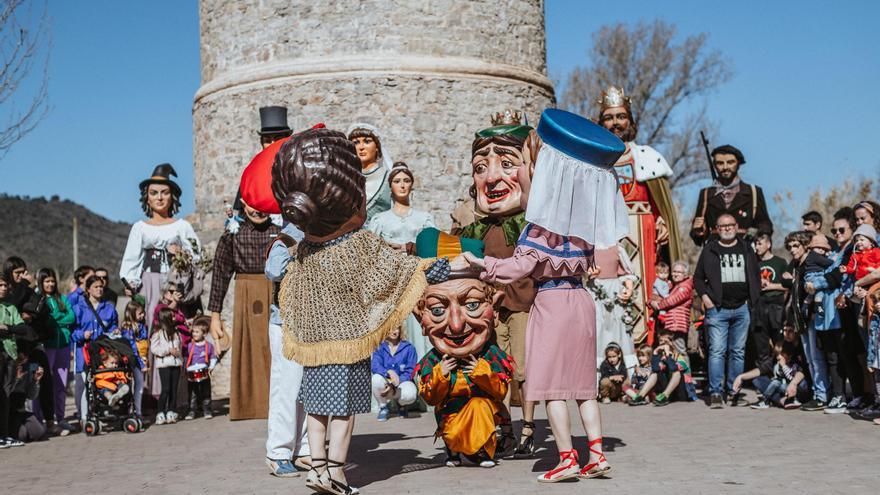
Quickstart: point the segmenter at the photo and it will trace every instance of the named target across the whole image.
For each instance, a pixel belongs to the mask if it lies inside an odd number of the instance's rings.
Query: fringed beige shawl
[[[423,269],[432,261],[408,256],[389,247],[377,236],[365,230],[361,230],[342,242],[290,262],[279,293],[280,310],[283,321],[283,354],[301,365],[311,367],[332,364],[350,364],[369,358],[390,329],[399,326],[412,311],[427,285]]]

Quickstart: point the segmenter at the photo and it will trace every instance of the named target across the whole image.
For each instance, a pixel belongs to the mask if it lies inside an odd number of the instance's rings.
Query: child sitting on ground
[[[197,410],[201,406],[205,420],[213,417],[210,373],[217,364],[217,358],[212,344],[205,339],[210,327],[210,318],[206,316],[200,316],[194,320],[191,331],[192,339],[187,347],[185,364],[188,381],[189,403],[189,412],[184,419],[190,420],[195,418]],[[203,377],[205,371],[209,374]]]
[[[624,396],[623,392],[624,386],[629,384],[628,373],[622,358],[622,351],[619,345],[614,342],[610,342],[605,350],[605,359],[600,366],[599,398],[601,402],[606,404],[619,400]]]
[[[762,398],[755,404],[750,407],[754,409],[766,409],[773,405],[790,409],[798,408],[800,404],[797,399],[798,389],[806,389],[805,375],[798,364],[794,359],[796,352],[795,345],[789,342],[779,342],[774,345],[777,361],[773,368],[773,376],[761,392]],[[761,389],[762,381],[756,378],[755,385]]]
[[[98,391],[107,399],[108,403],[111,407],[115,406],[130,390],[125,373],[122,371],[106,371],[95,374],[95,385]],[[102,362],[98,370],[111,370],[119,367],[120,357],[119,353],[113,350],[108,350],[101,353]]]
[[[372,392],[379,405],[378,421],[387,421],[389,412],[388,405],[390,401],[395,400],[399,407],[399,416],[407,417],[406,406],[415,402],[418,392],[415,384],[412,380],[413,370],[419,360],[414,347],[401,337],[401,328],[397,328],[390,331],[377,350],[373,352],[371,360],[372,382]]]
[[[652,350],[650,346],[646,345],[642,345],[637,351],[638,366],[634,367],[630,385],[624,385],[623,390],[630,400],[629,405],[634,406],[645,405],[653,388],[656,383],[656,376],[653,376],[652,369]]]
[[[657,378],[657,387],[664,390],[657,394],[654,401],[654,406],[664,406],[673,401],[692,401],[697,400],[696,391],[686,355],[680,351],[674,340],[673,336],[669,334],[660,335],[658,347],[654,351],[652,359],[652,372]]]

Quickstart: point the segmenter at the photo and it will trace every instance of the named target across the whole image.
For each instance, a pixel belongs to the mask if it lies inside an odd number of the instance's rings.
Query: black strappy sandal
[[[325,494],[336,493],[329,490],[329,483],[324,481],[325,475],[327,480],[330,479],[327,459],[317,458],[311,458],[311,467],[307,472],[305,485],[310,489],[318,493]],[[317,470],[320,468],[324,468],[323,474]]]
[[[528,459],[533,458],[535,453],[534,436],[536,426],[534,422],[523,421],[523,429],[528,428],[532,431],[529,435],[521,435],[520,443],[514,454],[514,459]]]
[[[328,480],[329,480],[330,486],[324,486],[325,489],[329,489],[328,493],[336,495],[357,495],[360,493],[358,488],[348,485],[329,476]],[[328,474],[329,475],[329,468],[338,468],[342,469],[345,465],[344,463],[327,458]]]

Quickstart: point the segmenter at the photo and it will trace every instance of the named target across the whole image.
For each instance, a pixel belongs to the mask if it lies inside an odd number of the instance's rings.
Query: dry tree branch
[[[48,8],[45,2],[40,13],[26,6],[24,0],[2,0],[2,9],[0,9],[0,107],[6,122],[0,129],[0,158],[6,154],[12,146],[35,128],[49,112],[48,97],[48,52],[51,45]],[[35,90],[28,94],[22,94],[23,85],[39,76]]]
[[[708,120],[705,102],[700,105],[700,98],[705,97],[733,76],[731,64],[720,51],[708,49],[708,35],[701,33],[688,36],[679,42],[675,25],[658,20],[650,24],[640,23],[630,26],[623,24],[604,26],[594,33],[588,63],[573,70],[567,78],[561,101],[563,107],[595,119],[599,110],[595,101],[608,85],[622,86],[633,99],[633,112],[638,121],[639,131],[638,141],[656,147],[667,158],[675,174],[670,182],[674,186],[690,184],[709,175],[708,168],[701,157],[701,144],[698,138],[699,131],[704,130],[711,136],[717,129],[717,125]],[[697,111],[693,112],[694,105],[699,105]]]

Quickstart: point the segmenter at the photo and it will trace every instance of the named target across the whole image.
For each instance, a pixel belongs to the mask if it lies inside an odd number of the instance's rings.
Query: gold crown
[[[490,116],[492,126],[511,125],[517,125],[522,124],[522,111],[518,110],[507,109],[503,112],[496,113]]]
[[[600,107],[600,112],[608,108],[622,106],[629,109],[631,105],[631,98],[625,95],[624,89],[610,86],[602,93],[602,96],[597,101]]]

